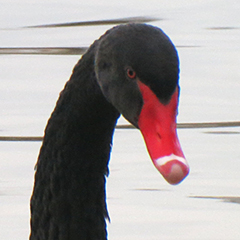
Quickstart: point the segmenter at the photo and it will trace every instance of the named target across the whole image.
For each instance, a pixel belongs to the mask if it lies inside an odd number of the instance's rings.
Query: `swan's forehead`
[[[100,71],[108,72],[108,77],[110,74],[112,79],[124,80],[125,76],[126,67],[131,67],[137,74],[137,75],[142,82],[150,87],[156,95],[164,101],[168,101],[178,84],[179,72],[179,63],[177,51],[171,41],[160,29],[150,26],[142,24],[134,24],[113,28],[100,38],[98,49],[96,56],[96,65]]]
[[[100,39],[100,49],[105,50],[109,49],[112,51],[116,51],[120,54],[127,50],[129,51],[134,50],[135,54],[138,52],[144,52],[149,51],[154,54],[155,52],[159,52],[159,50],[163,50],[168,48],[175,49],[171,41],[165,33],[160,29],[149,25],[143,24],[129,24],[127,25],[121,25],[113,28],[106,32]]]

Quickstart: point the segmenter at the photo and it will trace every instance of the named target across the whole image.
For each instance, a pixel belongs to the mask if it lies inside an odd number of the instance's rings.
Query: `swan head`
[[[185,158],[178,139],[176,129],[176,120],[179,96],[179,63],[177,51],[168,36],[161,29],[145,24],[129,24],[119,26],[111,29],[104,34],[98,41],[95,59],[95,70],[98,82],[103,94],[110,103],[130,122],[141,131],[151,158],[155,166],[170,184],[178,184],[188,175],[189,167]]]

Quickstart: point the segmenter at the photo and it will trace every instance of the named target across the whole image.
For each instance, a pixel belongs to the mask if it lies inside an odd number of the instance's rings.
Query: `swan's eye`
[[[134,79],[136,76],[136,72],[130,68],[128,68],[127,71],[127,76],[132,79]]]

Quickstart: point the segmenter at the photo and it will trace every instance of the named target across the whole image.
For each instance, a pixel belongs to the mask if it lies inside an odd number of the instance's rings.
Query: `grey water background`
[[[240,44],[240,2],[236,0],[191,1],[187,0],[111,1],[51,0],[38,2],[14,0],[1,1],[0,16],[0,136],[42,136],[48,118],[63,87],[80,55],[64,54],[46,54],[39,54],[39,49],[74,48],[87,47],[109,28],[116,24],[60,27],[28,27],[51,24],[106,20],[134,17],[150,17],[156,20],[148,23],[163,29],[170,37],[176,46],[179,53],[181,68],[180,80],[181,94],[178,119],[179,123],[230,122],[240,120]],[[178,186],[169,186],[154,168],[148,155],[141,135],[138,130],[128,129],[117,129],[114,138],[114,145],[110,163],[110,175],[107,186],[108,207],[111,219],[108,229],[110,240],[156,239],[179,240],[240,240],[240,173],[240,127],[232,127],[179,129],[178,134],[185,154],[191,168],[190,176]],[[0,141],[0,239],[14,239],[19,240],[28,239],[29,231],[29,203],[33,182],[34,168],[41,142],[20,142]],[[121,118],[119,123],[126,123]]]

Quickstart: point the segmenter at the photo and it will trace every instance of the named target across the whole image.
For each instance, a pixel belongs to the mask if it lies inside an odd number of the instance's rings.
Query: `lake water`
[[[124,18],[144,16],[159,19],[150,23],[163,29],[170,37],[177,47],[181,63],[181,74],[180,78],[181,92],[178,123],[228,122],[240,120],[240,67],[240,2],[236,0],[191,1],[187,0],[111,1],[68,1],[64,0],[56,1],[51,0],[38,2],[10,0],[1,2],[0,15],[0,52],[5,48],[47,48],[86,47],[113,25],[48,28],[24,28],[39,25]],[[139,131],[130,129],[117,129],[114,138],[114,145],[110,166],[111,173],[107,183],[108,206],[111,219],[108,229],[110,240],[138,240],[143,239],[154,240],[158,239],[171,240],[240,240],[240,173],[240,127],[223,127],[221,128],[178,129],[179,137],[185,154],[191,167],[191,173],[184,182],[177,186],[169,186],[154,168],[151,162]],[[54,106],[60,92],[71,73],[73,67],[80,57],[76,55],[0,54],[0,136],[42,136],[46,122]],[[32,191],[34,168],[41,142],[16,142],[0,141],[0,240],[12,239],[21,240],[28,239],[29,231],[29,199]],[[121,118],[120,123],[125,122]]]

